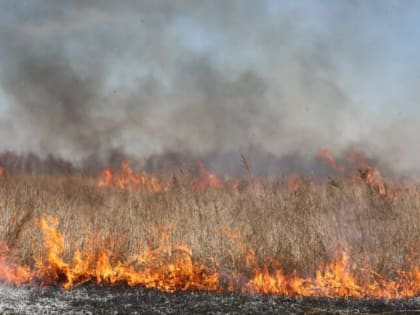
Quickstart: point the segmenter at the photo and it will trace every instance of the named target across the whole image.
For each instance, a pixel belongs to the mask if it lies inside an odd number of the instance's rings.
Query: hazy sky
[[[169,151],[197,152],[239,150],[251,145],[261,145],[265,150],[280,155],[292,152],[310,154],[321,145],[339,151],[355,145],[372,154],[383,156],[390,163],[398,163],[401,169],[416,168],[420,143],[417,138],[420,128],[419,68],[420,48],[420,1],[273,1],[191,1],[187,0],[169,1],[67,1],[45,0],[20,1],[0,0],[0,116],[4,117],[0,130],[0,149],[30,150],[40,153],[49,152],[74,158],[94,153],[102,154],[112,148],[118,147],[138,156]]]

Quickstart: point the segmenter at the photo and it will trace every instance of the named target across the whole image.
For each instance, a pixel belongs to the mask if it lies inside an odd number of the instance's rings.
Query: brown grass
[[[293,193],[281,181],[268,184],[262,190],[249,189],[239,193],[217,190],[198,193],[190,190],[190,174],[178,175],[170,191],[161,193],[147,193],[135,190],[101,189],[95,187],[93,179],[81,176],[11,176],[0,179],[0,239],[6,240],[11,247],[18,249],[23,262],[32,264],[35,257],[43,256],[42,237],[35,223],[36,219],[47,214],[57,217],[60,221],[60,229],[66,236],[66,255],[76,248],[82,248],[94,239],[97,247],[106,247],[122,259],[138,251],[139,247],[152,246],[158,242],[163,229],[171,229],[170,242],[189,244],[196,259],[204,261],[210,257],[214,258],[223,266],[241,268],[244,260],[242,247],[252,248],[261,264],[268,259],[277,258],[286,272],[297,270],[303,275],[312,273],[321,263],[331,260],[338,246],[350,248],[352,260],[359,263],[367,262],[378,272],[385,275],[402,266],[411,250],[418,247],[420,239],[420,195],[416,192],[392,201],[381,197],[369,187],[346,180],[337,179],[321,185],[305,179],[301,188]]]

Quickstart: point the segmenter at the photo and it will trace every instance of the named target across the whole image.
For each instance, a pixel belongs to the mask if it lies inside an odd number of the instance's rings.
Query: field
[[[161,191],[151,191],[132,186],[122,187],[99,187],[97,178],[80,175],[3,175],[0,184],[0,239],[4,240],[2,268],[14,275],[2,280],[14,284],[37,283],[43,286],[62,284],[67,288],[86,282],[140,285],[165,291],[194,290],[276,294],[280,295],[378,297],[396,298],[415,296],[419,293],[418,250],[420,235],[420,195],[413,183],[399,194],[389,198],[375,186],[347,178],[336,177],[320,183],[306,177],[300,178],[298,184],[291,186],[287,179],[246,181],[236,190],[214,187],[194,189],[191,183],[196,182],[194,175],[186,170],[180,170],[167,177],[165,189]],[[16,275],[22,265],[26,273],[17,280]]]

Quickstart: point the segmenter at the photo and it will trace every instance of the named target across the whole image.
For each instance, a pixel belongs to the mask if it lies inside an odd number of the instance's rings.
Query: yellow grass
[[[80,176],[32,176],[24,175],[3,177],[0,182],[0,240],[6,240],[9,246],[18,250],[23,263],[34,264],[34,258],[43,255],[42,237],[36,225],[36,219],[47,214],[57,217],[60,221],[60,230],[66,235],[66,252],[68,256],[74,248],[82,248],[94,239],[97,247],[106,247],[122,260],[137,252],[141,247],[157,245],[163,229],[171,229],[170,242],[188,244],[192,249],[194,258],[203,261],[212,256],[223,267],[241,269],[244,260],[242,247],[252,248],[261,264],[268,259],[278,259],[287,273],[297,269],[301,275],[310,274],[323,262],[330,261],[338,246],[349,248],[352,260],[360,264],[369,263],[377,272],[386,275],[404,264],[412,249],[418,248],[420,237],[420,195],[416,192],[393,201],[382,198],[369,187],[346,180],[337,179],[333,182],[316,184],[308,179],[298,191],[292,192],[281,182],[268,184],[261,190],[246,189],[239,193],[217,190],[198,193],[190,189],[190,175],[177,175],[169,191],[160,193],[150,193],[133,190],[121,190],[114,188],[98,189],[92,178]]]

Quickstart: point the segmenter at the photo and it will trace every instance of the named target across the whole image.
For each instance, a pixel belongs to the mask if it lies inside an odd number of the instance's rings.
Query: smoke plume
[[[420,147],[414,136],[419,130],[413,118],[417,113],[415,106],[399,109],[394,106],[406,101],[414,105],[418,100],[413,83],[405,87],[401,78],[409,78],[414,70],[409,67],[395,68],[395,63],[404,59],[405,49],[389,50],[415,4],[407,1],[404,6],[392,1],[343,1],[339,3],[254,1],[82,1],[60,2],[49,0],[28,2],[0,1],[0,89],[1,149],[36,153],[42,156],[51,154],[74,161],[109,161],[115,151],[152,163],[150,158],[166,154],[177,163],[184,157],[205,159],[216,168],[236,169],[242,153],[250,157],[255,168],[265,172],[272,166],[285,168],[306,167],[305,161],[320,147],[328,147],[339,154],[353,146],[402,172],[416,168],[416,152]]]

